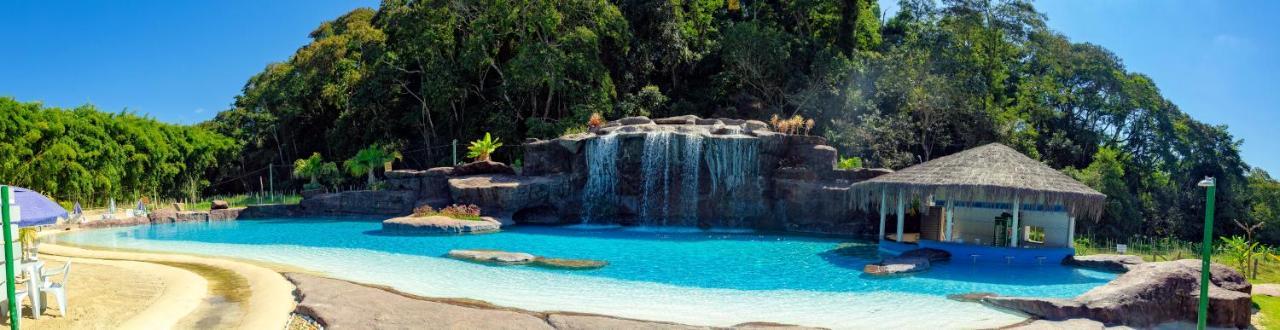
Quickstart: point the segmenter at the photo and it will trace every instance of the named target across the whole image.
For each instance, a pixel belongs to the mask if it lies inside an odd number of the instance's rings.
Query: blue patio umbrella
[[[38,193],[25,188],[17,187],[12,187],[16,203],[20,208],[20,218],[17,223],[21,227],[35,226],[53,224],[60,218],[67,218],[68,212],[62,207],[48,198]]]

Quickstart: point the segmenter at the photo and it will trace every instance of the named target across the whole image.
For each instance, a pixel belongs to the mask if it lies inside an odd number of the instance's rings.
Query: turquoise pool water
[[[830,252],[845,240],[735,232],[711,233],[681,228],[574,228],[534,227],[514,228],[495,234],[459,236],[399,236],[382,234],[379,220],[344,218],[299,218],[175,224],[92,230],[54,236],[52,240],[81,245],[227,256],[294,265],[355,281],[387,285],[423,296],[478,298],[501,305],[537,310],[562,310],[598,313],[637,318],[723,326],[756,320],[838,328],[967,328],[1001,326],[1021,321],[1021,317],[969,303],[946,300],[947,293],[994,292],[1004,296],[1073,297],[1116,277],[1112,274],[1055,266],[973,265],[961,262],[939,264],[926,273],[890,279],[870,278],[861,273],[862,266],[872,260]],[[440,257],[451,249],[495,249],[526,252],[541,256],[606,260],[610,265],[599,270],[581,271],[479,265]]]

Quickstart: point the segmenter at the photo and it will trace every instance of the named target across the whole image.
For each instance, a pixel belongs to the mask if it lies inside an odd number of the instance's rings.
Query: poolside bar
[[[932,248],[950,252],[954,260],[1014,264],[1034,264],[1057,263],[1074,253],[1073,243],[1075,222],[1078,217],[1098,218],[1106,196],[1066,175],[1001,144],[989,144],[927,162],[856,184],[851,191],[860,206],[879,204],[880,220],[879,242],[881,253],[896,254],[916,248]],[[888,212],[893,212],[896,220],[894,233],[886,235]]]

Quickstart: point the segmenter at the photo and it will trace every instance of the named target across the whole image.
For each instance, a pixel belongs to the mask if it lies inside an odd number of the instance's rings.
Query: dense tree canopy
[[[582,127],[593,111],[611,119],[629,115],[662,116],[684,114],[762,119],[799,114],[817,121],[815,132],[828,137],[843,155],[860,157],[869,166],[900,168],[990,142],[1002,142],[1090,184],[1111,196],[1104,218],[1082,224],[1081,233],[1110,236],[1141,235],[1195,237],[1200,228],[1204,192],[1194,184],[1206,175],[1219,178],[1218,232],[1239,232],[1232,220],[1246,222],[1274,216],[1247,187],[1274,180],[1244,163],[1238,152],[1240,143],[1222,127],[1195,121],[1166,99],[1148,76],[1128,71],[1119,57],[1097,45],[1073,42],[1046,27],[1045,16],[1024,0],[903,0],[897,15],[883,18],[875,0],[682,1],[650,0],[514,1],[385,0],[378,9],[359,9],[325,23],[311,33],[312,40],[286,61],[270,65],[248,81],[233,107],[204,125],[244,143],[243,157],[220,172],[226,177],[318,153],[346,158],[369,144],[403,145],[405,166],[423,167],[447,163],[451,155],[440,145],[476,139],[487,131],[507,141],[553,136]],[[494,158],[510,161],[520,157],[518,148],[503,148]]]
[[[89,105],[68,110],[44,107],[38,103],[23,103],[10,98],[0,98],[0,137],[0,173],[3,183],[27,187],[63,201],[78,201],[88,204],[103,205],[111,198],[126,201],[147,196],[161,198],[195,198],[209,183],[206,178],[213,177],[220,162],[235,157],[239,145],[233,140],[201,128],[160,123],[156,120],[127,113],[112,114],[99,111]]]

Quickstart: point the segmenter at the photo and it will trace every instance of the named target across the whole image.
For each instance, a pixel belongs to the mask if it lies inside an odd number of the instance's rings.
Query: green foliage
[[[1256,305],[1262,316],[1259,322],[1262,326],[1261,329],[1276,329],[1280,328],[1280,297],[1276,297],[1258,294],[1260,295],[1253,295],[1252,298],[1253,304]],[[1269,284],[1274,282],[1265,282]]]
[[[467,157],[475,159],[477,161],[491,161],[491,154],[503,145],[498,139],[492,138],[489,133],[485,133],[484,138],[474,141],[472,141],[468,147],[468,152]]]
[[[304,185],[304,190],[309,190],[320,189],[322,186],[319,180],[322,177],[328,177],[337,174],[337,167],[335,163],[331,162],[325,162],[320,154],[321,153],[315,152],[309,158],[295,160],[292,174],[296,178],[310,179],[308,183]]]
[[[377,180],[374,174],[375,170],[388,167],[388,164],[398,159],[403,159],[402,154],[386,146],[374,145],[360,150],[355,156],[343,162],[343,166],[351,176],[358,177],[362,175],[367,175],[367,184],[370,189],[377,190],[374,186]]]
[[[200,127],[165,124],[152,119],[124,112],[114,114],[102,112],[89,105],[68,109],[45,107],[38,103],[26,103],[0,96],[0,136],[5,136],[0,141],[0,176],[6,184],[27,187],[61,201],[79,201],[85,204],[102,205],[112,198],[119,200],[135,200],[143,196],[192,198],[210,185],[208,178],[236,158],[239,145],[233,140]]]
[[[863,168],[863,163],[861,157],[841,157],[837,164],[837,168],[840,169],[845,170]]]
[[[897,14],[882,21],[876,0],[735,1],[603,0],[523,2],[506,1],[387,0],[376,9],[358,9],[320,25],[294,55],[249,78],[233,107],[202,125],[244,144],[239,161],[195,177],[230,182],[253,171],[318,152],[347,158],[371,144],[390,142],[409,150],[404,163],[425,167],[449,163],[452,155],[443,146],[455,140],[473,140],[481,127],[505,141],[553,137],[580,130],[594,112],[608,118],[646,114],[760,119],[798,116],[813,119],[812,131],[868,165],[898,169],[991,142],[1005,143],[1055,168],[1065,169],[1110,196],[1100,221],[1080,220],[1080,232],[1111,238],[1139,235],[1193,239],[1202,231],[1203,192],[1193,185],[1205,175],[1219,179],[1216,233],[1242,234],[1232,219],[1251,225],[1275,220],[1274,198],[1254,176],[1239,155],[1240,143],[1223,127],[1195,121],[1162,95],[1150,77],[1128,70],[1116,55],[1097,45],[1072,41],[1045,26],[1046,17],[1028,1],[904,1]],[[78,156],[77,150],[50,145],[41,149],[47,159]],[[1263,225],[1258,233],[1260,241],[1280,243],[1280,225]],[[117,178],[123,166],[113,171],[70,169],[87,177]],[[518,160],[521,147],[490,151]],[[78,191],[100,179],[59,188]],[[200,185],[172,184],[175,193]]]

